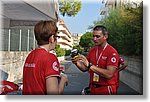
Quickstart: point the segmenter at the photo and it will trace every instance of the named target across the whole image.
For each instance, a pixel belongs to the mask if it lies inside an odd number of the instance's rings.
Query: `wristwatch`
[[[87,69],[88,68],[89,71],[90,67],[94,64],[90,63],[89,62]]]

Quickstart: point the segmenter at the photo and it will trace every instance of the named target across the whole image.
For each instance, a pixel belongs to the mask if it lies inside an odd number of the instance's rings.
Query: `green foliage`
[[[80,45],[75,45],[77,46],[73,46],[73,49],[77,49],[80,54],[82,54],[84,50]]]
[[[56,53],[57,57],[65,56],[69,56],[71,54],[71,50],[67,50],[62,48],[61,49],[59,44],[57,44],[55,48]]]
[[[61,46],[57,44],[55,48],[57,57],[65,56],[65,50],[62,48],[59,47]]]
[[[81,0],[59,0],[59,10],[62,16],[66,16],[64,15],[71,16],[75,16],[81,9]]]
[[[86,32],[85,34],[81,36],[80,40],[79,45],[84,48],[84,51],[88,51],[93,45],[92,37],[92,33],[90,32]]]
[[[143,7],[142,5],[138,7],[134,8],[133,9],[130,5],[126,5],[126,6],[119,7],[111,11],[107,17],[103,19],[96,21],[93,22],[95,27],[95,25],[103,25],[107,27],[109,32],[109,35],[108,42],[117,49],[120,54],[129,55],[142,55],[143,53]],[[88,27],[90,28],[94,27],[92,26]]]
[[[71,54],[71,50],[65,50],[65,56],[69,56]]]

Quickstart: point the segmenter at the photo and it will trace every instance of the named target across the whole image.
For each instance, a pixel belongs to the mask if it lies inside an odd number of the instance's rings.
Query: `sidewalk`
[[[120,85],[118,89],[117,95],[142,95],[136,91],[135,90],[131,88],[127,85],[121,81],[120,80]]]

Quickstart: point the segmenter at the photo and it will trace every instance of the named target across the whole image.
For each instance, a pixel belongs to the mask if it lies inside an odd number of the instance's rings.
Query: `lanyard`
[[[102,54],[108,45],[108,43],[106,43],[102,51],[99,56],[98,58],[98,46],[97,48],[96,55],[97,63],[96,61],[96,66],[98,66],[98,63],[102,55]]]

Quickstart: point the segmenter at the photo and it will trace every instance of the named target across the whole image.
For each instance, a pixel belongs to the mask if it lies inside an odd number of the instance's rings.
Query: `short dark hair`
[[[93,30],[94,31],[102,31],[103,35],[109,34],[108,33],[108,31],[106,27],[101,25],[98,25],[94,27]]]
[[[38,22],[35,26],[34,31],[35,37],[37,41],[38,45],[50,44],[49,43],[49,39],[51,36],[56,34],[58,30],[58,29],[55,22],[53,21],[42,21]]]

